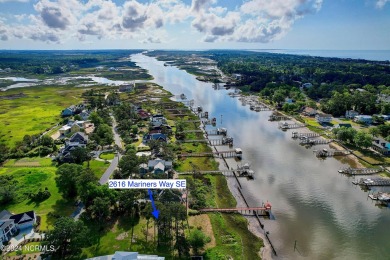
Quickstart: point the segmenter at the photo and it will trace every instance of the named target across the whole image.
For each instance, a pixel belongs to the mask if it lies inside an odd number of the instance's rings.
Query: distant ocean
[[[326,57],[346,58],[357,59],[361,59],[377,61],[385,61],[390,60],[390,50],[300,50],[278,49],[259,49],[250,51],[254,51],[259,52],[280,53],[284,54],[303,55],[313,56]]]

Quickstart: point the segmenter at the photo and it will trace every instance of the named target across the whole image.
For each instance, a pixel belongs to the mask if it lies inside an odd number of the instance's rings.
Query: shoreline
[[[241,215],[249,222],[247,227],[249,232],[250,232],[263,241],[263,247],[259,248],[258,255],[263,259],[268,260],[272,259],[272,250],[270,245],[256,219],[252,217]],[[236,201],[236,207],[247,207],[241,195],[238,190],[239,189],[237,181],[234,177],[225,177],[227,182],[230,193],[232,194]],[[214,158],[219,164],[219,170],[227,170],[228,168],[223,160],[219,158]],[[216,149],[214,145],[209,147]]]

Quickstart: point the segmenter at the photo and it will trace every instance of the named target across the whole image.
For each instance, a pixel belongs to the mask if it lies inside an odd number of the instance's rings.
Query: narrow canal
[[[244,194],[251,206],[261,206],[262,202],[271,201],[276,220],[265,220],[265,227],[278,253],[278,259],[390,259],[390,208],[379,208],[367,197],[368,193],[351,184],[352,179],[340,174],[336,171],[345,165],[335,159],[318,160],[313,153],[313,148],[307,150],[291,138],[291,131],[283,132],[277,128],[277,123],[268,121],[269,112],[255,112],[250,110],[248,106],[242,106],[240,101],[227,95],[228,90],[213,90],[212,84],[199,81],[192,75],[175,67],[163,66],[164,63],[141,54],[132,55],[132,60],[151,74],[155,82],[176,95],[183,93],[190,99],[194,99],[196,105],[200,105],[213,117],[217,118],[217,126],[226,127],[230,136],[234,138],[235,147],[242,147],[244,160],[250,162],[255,174],[255,181],[242,180]],[[293,249],[296,240],[296,250]]]

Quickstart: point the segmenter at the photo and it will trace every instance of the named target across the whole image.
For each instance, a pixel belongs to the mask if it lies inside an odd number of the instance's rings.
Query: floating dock
[[[366,179],[362,178],[358,181],[353,181],[352,183],[356,185],[364,186],[368,187],[375,186],[390,186],[390,178],[371,178],[373,179],[368,178]]]
[[[239,148],[234,149],[236,150],[224,151],[212,152],[194,153],[184,153],[177,155],[180,157],[218,157],[233,158],[237,158],[241,159],[242,157],[242,150]]]
[[[269,121],[282,121],[291,120],[291,117],[279,115],[270,115],[269,117]]]

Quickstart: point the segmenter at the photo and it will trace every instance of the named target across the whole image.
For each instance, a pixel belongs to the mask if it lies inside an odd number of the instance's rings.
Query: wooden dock
[[[225,137],[221,139],[193,139],[177,140],[178,143],[208,143],[213,146],[225,146],[227,145],[232,146],[233,144],[233,138],[229,137]]]
[[[340,156],[344,156],[350,154],[350,152],[346,150],[337,150],[321,149],[323,150],[316,151],[316,156],[321,158],[327,157]]]
[[[252,171],[232,170],[210,170],[208,171],[199,171],[193,172],[195,171],[187,172],[177,172],[178,175],[189,175],[200,174],[221,175],[221,174],[228,177],[233,177],[237,176],[238,177],[245,177],[252,180],[254,179],[254,172]],[[238,175],[238,176],[234,174],[237,173]]]
[[[298,139],[305,138],[313,138],[318,137],[321,135],[317,133],[300,133],[295,131],[293,132],[292,133],[292,138],[300,138]]]
[[[347,167],[349,168],[344,168],[339,170],[338,172],[341,173],[351,175],[370,175],[378,173],[383,171],[382,169],[376,168],[355,168]]]
[[[292,129],[301,128],[306,126],[303,124],[294,123],[280,122],[278,126],[279,128],[283,130]]]
[[[356,185],[364,186],[368,187],[375,186],[390,186],[390,178],[378,178],[366,179],[362,178],[358,181],[353,181],[352,183]]]
[[[208,208],[200,209],[197,211],[202,212],[216,212],[233,213],[237,212],[242,213],[247,213],[251,214],[252,213],[254,214],[255,212],[259,214],[259,212],[263,212],[268,211],[272,208],[260,207],[240,207],[236,208]]]
[[[282,121],[291,120],[291,117],[285,116],[270,115],[269,120],[270,121]]]
[[[313,139],[307,138],[302,140],[298,143],[301,145],[311,145],[311,146],[315,145],[319,145],[328,144],[332,142],[332,140],[326,139]]]
[[[242,153],[238,152],[235,150],[231,150],[229,151],[224,151],[212,152],[194,153],[184,153],[177,155],[180,157],[216,157],[218,158],[224,156],[222,157],[229,158],[240,158],[242,157]]]

